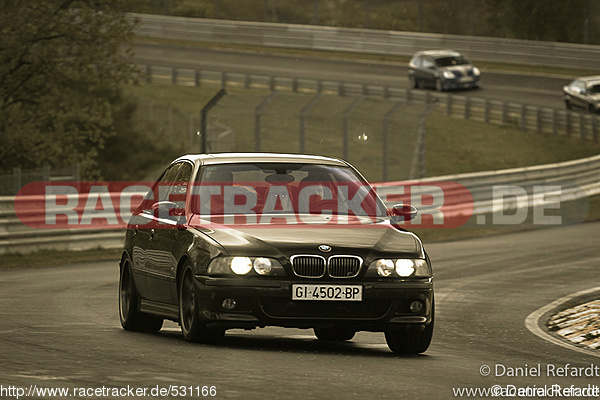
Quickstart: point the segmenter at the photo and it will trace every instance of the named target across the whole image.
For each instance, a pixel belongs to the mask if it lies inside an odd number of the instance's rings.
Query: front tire
[[[422,331],[418,326],[406,325],[400,328],[388,329],[385,333],[386,342],[391,351],[397,354],[412,355],[425,352],[428,348],[431,342],[433,336],[434,322],[434,310],[432,310],[431,322]]]
[[[436,91],[441,92],[444,90],[443,84],[442,80],[438,78],[435,82],[435,87]]]
[[[179,288],[179,305],[180,325],[183,336],[186,340],[191,342],[214,343],[222,339],[224,335],[224,330],[211,330],[207,329],[205,324],[201,321],[198,313],[199,307],[199,301],[195,279],[192,267],[188,260],[183,267]]]
[[[154,333],[158,332],[162,327],[163,323],[163,319],[146,314],[139,311],[139,298],[133,277],[129,260],[125,260],[121,269],[119,284],[119,307],[120,321],[122,326],[125,330],[141,332]]]
[[[566,100],[565,101],[565,105],[567,110],[573,110],[573,107],[570,101]]]

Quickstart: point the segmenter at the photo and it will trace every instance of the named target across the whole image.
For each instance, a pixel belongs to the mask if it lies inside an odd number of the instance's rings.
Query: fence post
[[[446,97],[447,101],[446,106],[446,116],[451,116],[452,114],[452,104],[453,96],[447,95]]]
[[[580,136],[582,140],[585,140],[585,119],[583,115],[584,114],[581,114],[579,120]]]
[[[348,129],[348,120],[351,113],[359,104],[363,98],[358,96],[344,112],[343,121],[342,133],[343,137],[343,159],[347,161],[349,156]]]
[[[201,74],[199,70],[197,69],[196,68],[194,76],[195,80],[195,86],[198,87],[201,85]]]
[[[22,178],[21,169],[18,167],[14,167],[13,170],[13,191],[16,195],[21,188],[22,186]]]
[[[389,137],[389,121],[391,117],[396,111],[400,107],[401,103],[397,102],[385,113],[383,120],[383,135],[382,158],[382,180],[387,182],[388,176],[388,159]]]
[[[299,149],[300,153],[305,153],[306,149],[305,148],[305,143],[306,137],[305,139],[306,118],[310,109],[314,106],[321,97],[321,95],[317,94],[300,110],[299,119],[299,126],[300,130],[299,139]]]
[[[207,137],[207,125],[206,116],[208,111],[214,107],[221,98],[227,94],[226,90],[222,88],[216,95],[211,98],[207,104],[201,109],[200,118],[200,128],[201,144],[201,148],[200,150],[204,155],[207,151],[207,146],[208,142]]]
[[[558,135],[558,112],[559,111],[555,110],[553,112],[552,131],[553,135]]]
[[[485,123],[489,123],[490,121],[490,103],[489,99],[486,98],[484,101],[484,121]]]
[[[178,77],[178,71],[177,67],[173,67],[172,70],[172,83],[173,85],[177,85]]]
[[[521,108],[519,126],[520,130],[524,131],[526,128],[526,107],[525,105],[521,105]]]
[[[501,124],[504,125],[506,124],[507,120],[508,107],[506,102],[504,100],[502,103],[501,120]]]
[[[79,181],[80,179],[80,168],[79,163],[75,163],[72,167],[72,174],[73,178],[75,181]]]
[[[221,77],[221,88],[224,89],[226,88],[227,82],[227,72],[222,72]]]
[[[598,141],[598,118],[594,116],[592,118],[592,137],[593,141],[597,143]]]
[[[464,119],[467,120],[470,118],[470,112],[471,102],[470,97],[466,97],[465,102]]]
[[[264,109],[270,102],[274,99],[278,92],[273,90],[270,95],[263,100],[255,109],[254,113],[255,117],[255,151],[258,152],[262,151],[261,136],[261,116]]]
[[[149,65],[147,65],[146,68],[146,82],[148,83],[152,83],[152,67]]]

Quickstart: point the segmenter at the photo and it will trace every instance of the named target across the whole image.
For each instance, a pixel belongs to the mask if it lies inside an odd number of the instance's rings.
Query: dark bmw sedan
[[[343,160],[316,156],[259,153],[192,155],[179,158],[168,167],[130,219],[120,266],[119,305],[121,324],[125,330],[159,332],[165,319],[178,322],[186,341],[215,342],[222,338],[228,329],[249,329],[272,326],[312,329],[320,341],[350,341],[358,331],[383,332],[390,349],[395,353],[412,354],[424,352],[430,344],[434,323],[434,296],[431,264],[420,239],[401,227],[403,221],[414,218],[416,210],[408,205],[397,205],[388,210],[373,189],[353,167]]]
[[[424,51],[414,54],[409,63],[408,74],[409,82],[411,87],[416,88],[423,86],[433,87],[440,91],[455,89],[470,88],[475,88],[479,87],[481,75],[480,70],[472,65],[468,59],[458,52],[451,50],[431,50],[429,51]]]

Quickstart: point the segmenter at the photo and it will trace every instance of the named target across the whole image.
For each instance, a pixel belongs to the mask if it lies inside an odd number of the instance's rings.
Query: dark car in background
[[[410,87],[415,88],[426,86],[433,87],[439,91],[468,88],[479,88],[481,73],[479,69],[473,66],[467,58],[458,52],[451,50],[430,50],[415,53],[409,62],[408,75]]]
[[[567,85],[563,87],[564,96],[566,108],[570,110],[577,108],[583,109],[591,113],[600,113],[600,75],[596,76],[589,76],[576,78]]]
[[[358,331],[384,332],[388,347],[395,353],[411,354],[424,352],[430,344],[434,323],[434,299],[431,263],[419,238],[399,225],[401,221],[413,219],[418,211],[409,205],[397,205],[388,210],[374,190],[354,168],[343,160],[316,156],[257,153],[224,153],[186,156],[177,159],[168,167],[130,219],[120,266],[119,305],[121,324],[125,330],[159,332],[165,318],[179,323],[184,337],[187,341],[212,342],[220,340],[228,329],[253,329],[258,327],[273,326],[313,329],[319,341],[350,341]]]

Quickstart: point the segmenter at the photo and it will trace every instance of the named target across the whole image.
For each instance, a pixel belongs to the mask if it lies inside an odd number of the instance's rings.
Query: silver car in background
[[[592,113],[600,113],[600,75],[596,76],[580,77],[570,82],[569,84],[563,87],[564,96],[566,108],[570,110],[576,108],[580,108]]]

